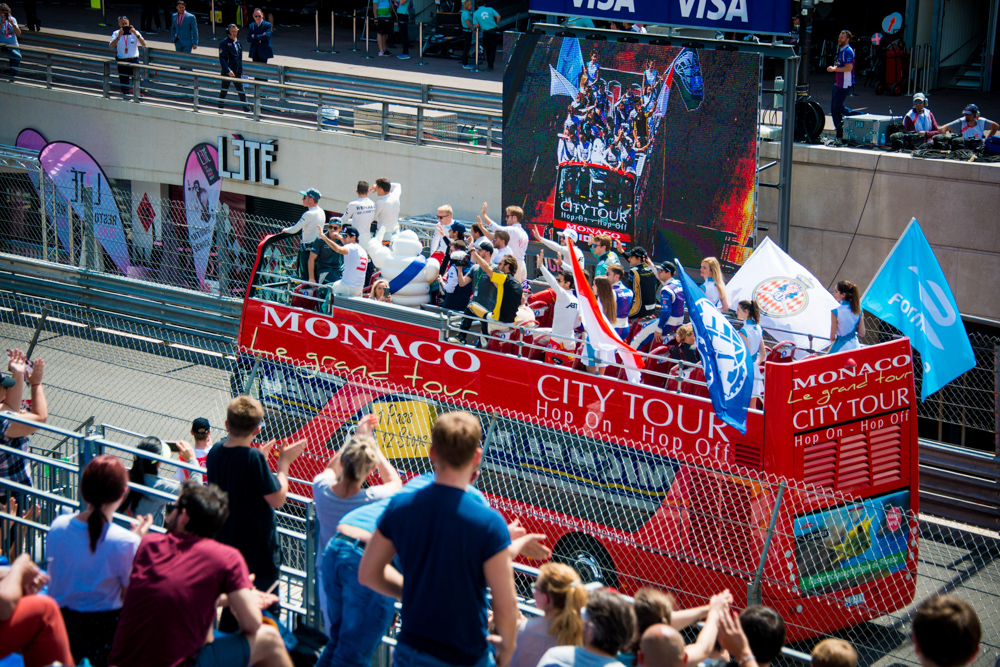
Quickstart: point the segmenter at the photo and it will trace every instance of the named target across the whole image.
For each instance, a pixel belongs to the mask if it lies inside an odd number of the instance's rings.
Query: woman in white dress
[[[831,311],[831,330],[830,339],[832,343],[828,351],[829,354],[861,348],[861,344],[859,339],[865,335],[865,327],[860,305],[860,289],[853,283],[847,280],[838,282],[832,293],[840,305]]]
[[[730,304],[728,298],[724,279],[722,273],[720,264],[717,258],[713,257],[708,257],[702,260],[700,268],[700,274],[705,280],[702,286],[710,302],[711,302],[724,313],[728,312],[730,308]]]
[[[763,374],[761,367],[765,359],[765,348],[763,344],[763,331],[759,324],[759,309],[755,301],[744,300],[739,302],[736,310],[738,319],[744,323],[739,333],[747,347],[753,360],[754,378],[753,398],[750,403],[750,408],[757,408],[763,395]]]

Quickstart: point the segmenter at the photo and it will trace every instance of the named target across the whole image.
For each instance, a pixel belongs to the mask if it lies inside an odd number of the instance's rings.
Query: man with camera
[[[18,75],[21,58],[21,52],[15,47],[19,46],[17,37],[21,35],[21,31],[16,20],[12,17],[10,6],[3,2],[0,6],[0,52],[6,53],[9,60],[9,72],[12,78]]]
[[[120,16],[118,19],[119,29],[113,32],[109,44],[110,48],[116,48],[116,57],[121,93],[124,98],[132,92],[132,87],[130,81],[134,76],[134,68],[129,63],[137,63],[139,55],[138,46],[146,47],[146,42],[140,32],[132,27],[127,16]]]

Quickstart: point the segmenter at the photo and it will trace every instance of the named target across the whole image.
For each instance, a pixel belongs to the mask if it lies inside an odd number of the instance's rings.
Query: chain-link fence
[[[147,327],[139,335],[129,322],[67,306],[50,310],[34,346],[33,357],[47,359],[46,384],[53,425],[73,430],[110,423],[133,434],[105,431],[123,457],[132,458],[131,439],[141,434],[183,438],[193,417],[206,416],[220,434],[229,397],[246,389],[266,404],[266,437],[308,438],[308,449],[292,468],[293,491],[310,497],[309,482],[365,413],[379,415],[378,440],[389,458],[406,476],[428,471],[427,449],[431,424],[438,415],[457,406],[478,416],[484,431],[484,457],[478,486],[509,519],[517,518],[529,531],[546,533],[555,558],[573,565],[585,580],[603,582],[629,593],[648,585],[672,592],[683,606],[699,605],[721,588],[730,588],[741,605],[757,598],[781,611],[797,648],[807,651],[818,637],[834,634],[857,645],[864,664],[916,663],[906,626],[916,602],[936,592],[951,592],[972,602],[984,624],[984,651],[976,664],[991,665],[1000,649],[1000,577],[996,536],[912,515],[909,488],[862,500],[719,463],[667,456],[650,445],[609,437],[599,440],[561,425],[415,389],[346,379],[328,370],[297,368],[279,360],[248,357],[245,350],[210,354],[166,344]],[[290,606],[307,614],[315,599],[292,580],[307,580],[316,546],[309,543],[307,504],[291,503],[280,518]],[[39,459],[32,463],[37,489],[74,498],[76,479],[67,467],[75,452],[57,435],[31,438]],[[29,347],[44,304],[38,299],[8,296],[0,304],[0,338],[6,347]],[[29,548],[40,540],[37,530],[7,532],[8,548]],[[40,498],[40,514],[30,519],[40,526],[57,510],[58,499]]]
[[[1000,376],[1000,337],[971,330],[968,335],[975,356],[976,366],[951,382],[925,401],[917,403],[919,417],[934,423],[932,428],[921,431],[922,436],[937,440],[999,453],[998,424],[1000,417],[1000,405],[998,401],[998,380]],[[873,316],[867,316],[865,344],[874,344],[902,336],[898,329]],[[919,351],[914,350],[914,369],[916,392],[920,394],[923,372]],[[957,426],[958,434],[944,433],[945,425]]]

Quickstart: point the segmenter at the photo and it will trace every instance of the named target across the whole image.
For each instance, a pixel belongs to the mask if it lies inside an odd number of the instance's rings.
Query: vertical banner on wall
[[[184,197],[189,238],[200,288],[204,291],[208,288],[205,282],[206,270],[213,240],[222,181],[219,171],[219,160],[217,148],[207,143],[202,143],[195,146],[190,152],[185,163],[184,176]]]
[[[160,197],[160,185],[150,182],[132,181],[131,214],[131,237],[134,250],[137,256],[147,263],[152,262],[152,253],[154,242],[162,238],[162,215],[159,207]]]
[[[70,209],[66,198],[56,191],[50,180],[46,178],[44,198],[41,192],[40,174],[33,170],[28,170],[28,176],[37,194],[44,203],[48,220],[53,221],[55,226],[57,236],[64,249],[70,251],[69,237]],[[35,130],[29,128],[21,131],[16,138],[15,145],[20,148],[40,152],[48,143],[44,136]]]
[[[58,192],[67,199],[73,210],[81,220],[85,220],[84,188],[92,187],[93,234],[123,275],[129,275],[130,263],[129,252],[118,207],[108,179],[99,165],[88,152],[76,145],[66,142],[52,142],[45,146],[39,156],[40,163],[55,185]]]

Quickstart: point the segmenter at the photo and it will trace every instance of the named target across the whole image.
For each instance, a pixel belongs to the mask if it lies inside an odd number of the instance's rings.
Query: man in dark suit
[[[256,8],[253,12],[253,19],[248,28],[249,54],[253,62],[267,63],[268,60],[274,56],[271,46],[271,38],[272,28],[271,24],[263,19],[263,14],[261,8]]]
[[[179,0],[176,4],[177,12],[173,14],[170,27],[170,35],[175,47],[175,51],[189,53],[197,49],[198,37],[197,25],[195,16],[186,11],[186,4],[183,0]]]
[[[242,64],[242,46],[238,39],[238,25],[230,24],[227,29],[227,37],[219,42],[219,57],[222,76],[227,77],[222,81],[218,104],[221,114],[224,99],[227,95],[230,83],[234,84],[243,105],[243,111],[248,113],[252,110],[247,101],[242,80],[243,69]]]

